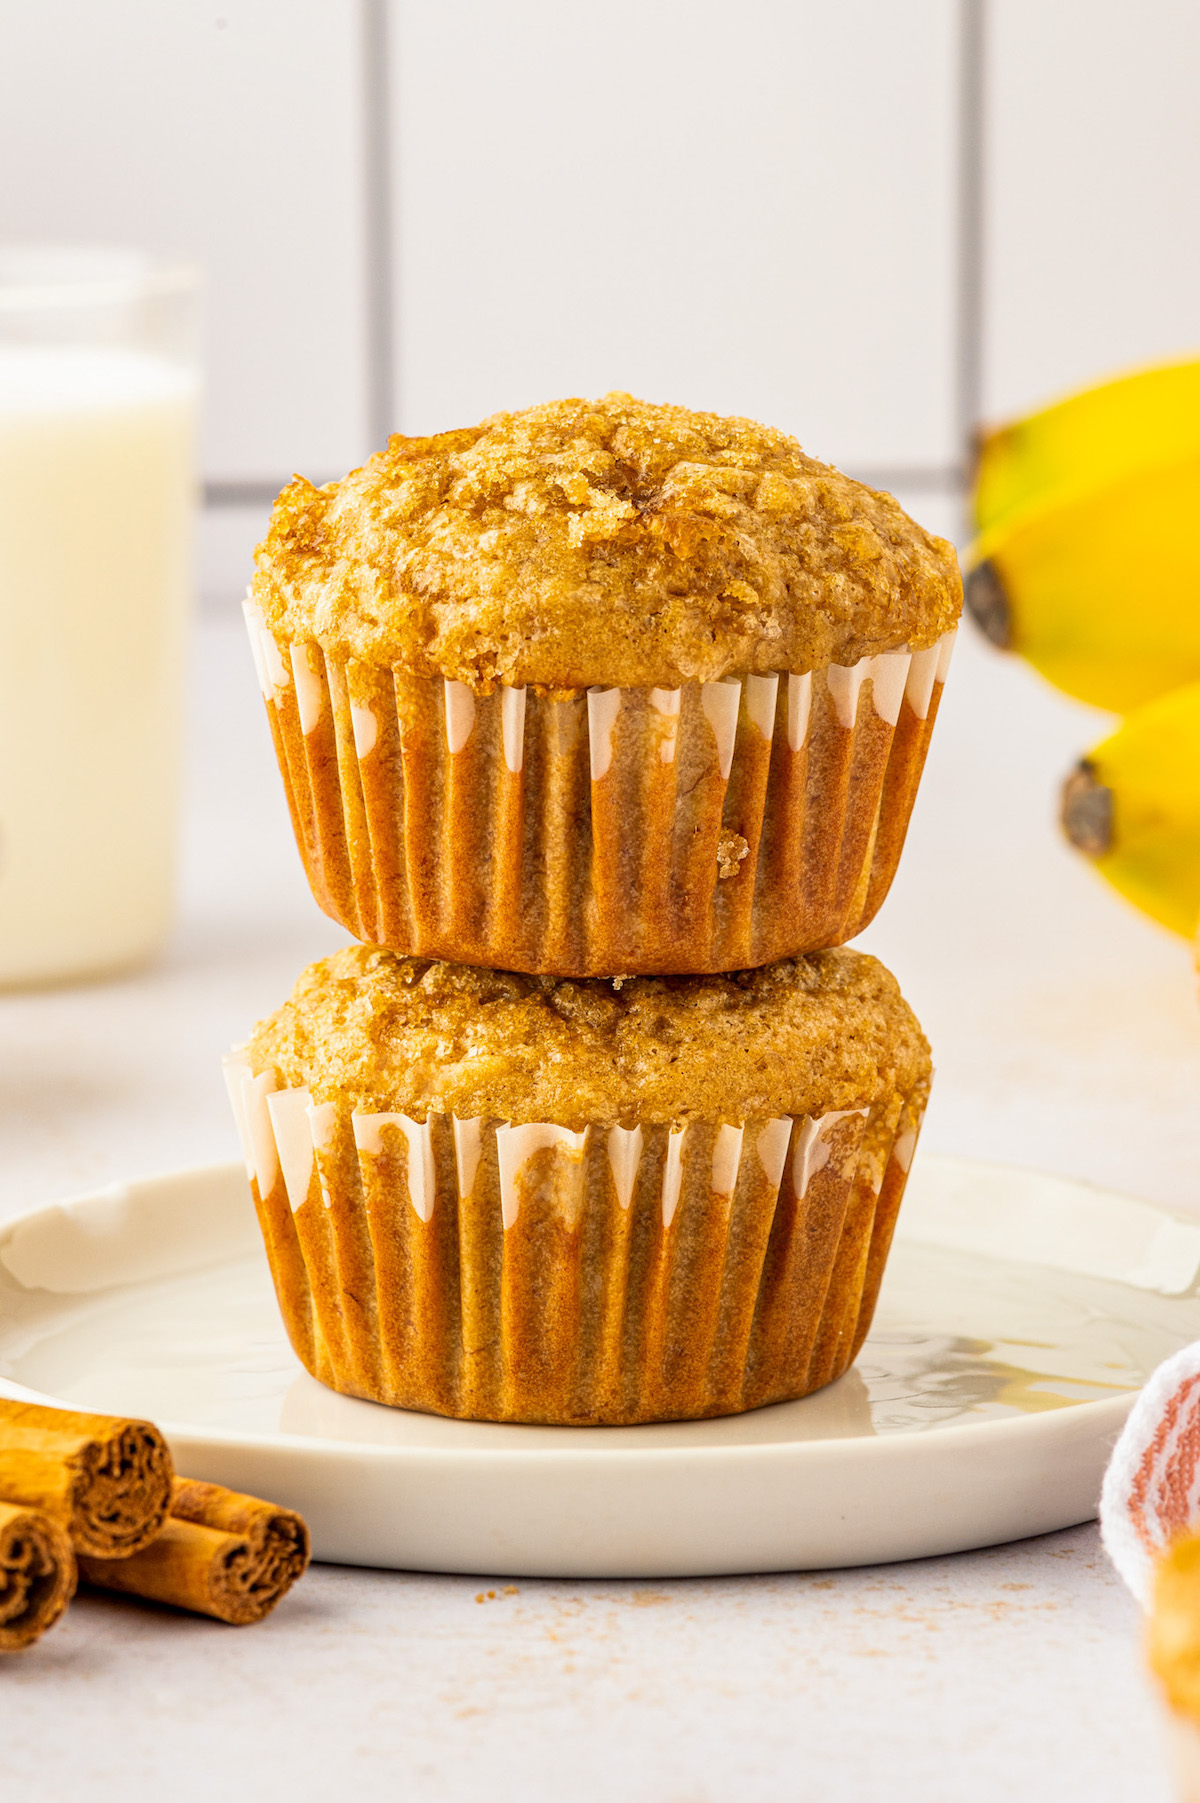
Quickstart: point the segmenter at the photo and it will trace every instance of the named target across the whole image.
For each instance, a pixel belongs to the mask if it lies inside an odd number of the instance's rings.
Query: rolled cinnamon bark
[[[306,1568],[310,1554],[310,1535],[301,1515],[215,1484],[175,1479],[170,1517],[158,1539],[131,1558],[114,1560],[83,1557],[79,1562],[81,1576],[90,1583],[206,1614],[233,1625],[248,1625],[265,1617]]]
[[[168,1515],[173,1471],[169,1450],[159,1430],[146,1421],[77,1413],[0,1397],[0,1498],[48,1513],[66,1528],[76,1553],[117,1559],[134,1554],[153,1540]]]
[[[31,1645],[62,1615],[76,1587],[76,1563],[66,1528],[42,1511],[0,1501],[0,1652],[19,1651]]]

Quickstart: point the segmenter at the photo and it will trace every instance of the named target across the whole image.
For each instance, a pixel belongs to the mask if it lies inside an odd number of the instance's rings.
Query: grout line
[[[365,220],[365,266],[366,410],[368,450],[382,449],[396,425],[394,345],[394,276],[392,250],[392,212],[389,37],[389,0],[360,0],[362,59],[363,184]]]
[[[959,0],[958,141],[955,414],[956,433],[968,473],[974,460],[974,440],[983,412],[985,209],[986,0]]]
[[[283,488],[293,478],[289,475],[262,479],[205,480],[202,486],[202,501],[205,509],[271,507]],[[311,479],[318,488],[336,478],[329,475]]]
[[[961,492],[965,481],[965,471],[961,465],[860,467],[852,465],[844,472],[869,487],[889,491],[900,488],[915,492]]]

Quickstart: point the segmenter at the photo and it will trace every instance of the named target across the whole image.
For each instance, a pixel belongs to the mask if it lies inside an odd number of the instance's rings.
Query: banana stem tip
[[[1008,650],[1012,648],[1012,617],[1009,599],[995,565],[986,560],[967,573],[964,584],[964,607],[984,635],[997,649]]]
[[[1094,860],[1111,851],[1113,840],[1113,791],[1098,779],[1094,765],[1086,758],[1081,760],[1065,781],[1062,788],[1060,817],[1063,833],[1074,847]]]

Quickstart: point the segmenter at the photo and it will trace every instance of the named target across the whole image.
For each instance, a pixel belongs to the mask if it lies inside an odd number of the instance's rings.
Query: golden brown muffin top
[[[412,440],[397,435],[361,469],[320,489],[299,476],[281,492],[257,560],[253,594],[271,628],[290,640],[317,639],[336,655],[462,681],[478,691],[499,683],[559,688],[659,685],[748,673],[799,672],[904,646],[926,648],[956,622],[962,590],[954,549],[912,522],[895,501],[806,456],[792,437],[750,421],[646,403],[617,392],[597,401],[570,399],[494,416],[477,426]]]
[[[422,1121],[430,1111],[522,1123],[544,1121],[568,1127],[678,1123],[694,1117],[741,1123],[749,1117],[803,1115],[864,1106],[926,1085],[931,1070],[927,1044],[893,977],[876,959],[847,949],[825,951],[732,975],[569,980],[431,962],[356,943],[305,970],[286,1005],[257,1026],[248,1049],[254,1072],[273,1069],[282,1087],[309,1087],[316,1102],[335,1101],[361,1112],[399,1112]]]
[[[1148,1628],[1147,1651],[1149,1663],[1165,1690],[1170,1706],[1200,1722],[1200,1536],[1190,1533],[1175,1541],[1157,1566]]]

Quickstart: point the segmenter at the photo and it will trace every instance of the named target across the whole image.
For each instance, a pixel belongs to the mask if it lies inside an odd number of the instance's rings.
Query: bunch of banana
[[[1067,694],[1127,716],[1119,729],[1081,761],[1064,785],[1062,819],[1066,833],[1121,893],[1163,924],[1190,936],[1200,918],[1200,361],[1151,369],[1102,385],[981,437],[974,495],[979,536],[968,555],[966,606],[992,642],[1021,654]]]
[[[1062,787],[1062,823],[1070,842],[1093,859],[1100,872],[1127,898],[1160,923],[1190,938],[1200,919],[1200,681],[1174,691],[1130,714],[1119,729],[1081,760]]]

